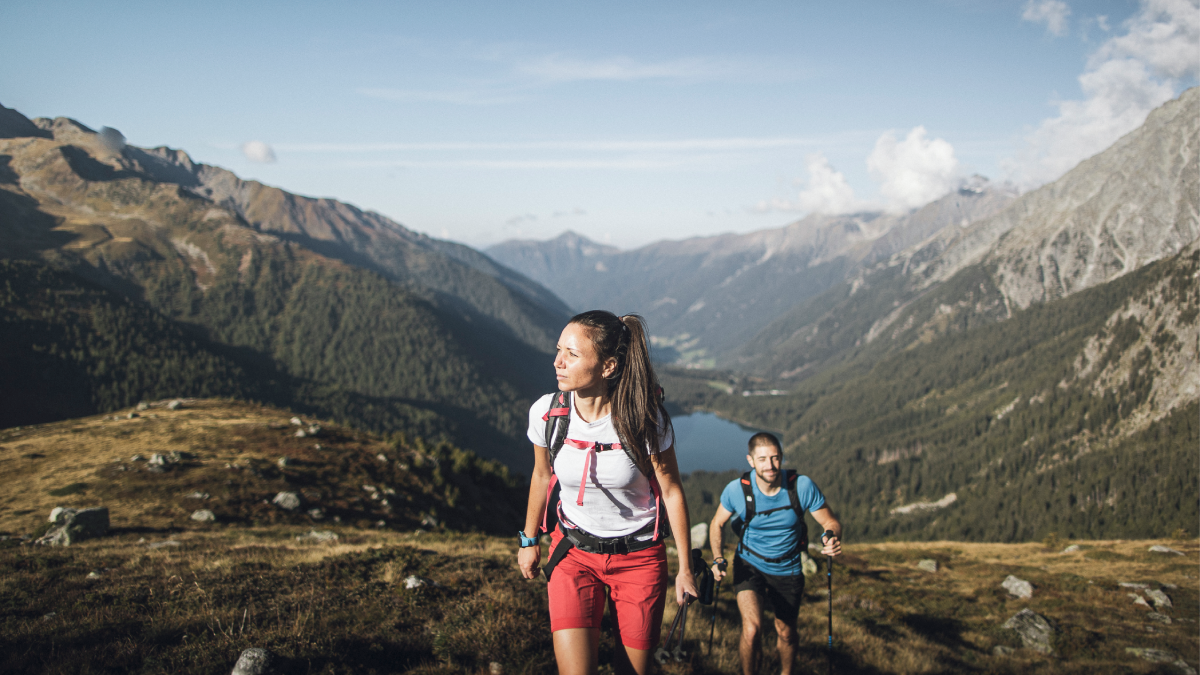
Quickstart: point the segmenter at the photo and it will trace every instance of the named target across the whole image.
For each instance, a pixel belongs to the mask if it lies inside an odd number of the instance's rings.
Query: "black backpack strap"
[[[570,422],[570,415],[573,398],[570,392],[560,392],[553,393],[549,409],[543,418],[546,424],[544,436],[546,440],[550,458],[550,467],[552,472],[556,455],[566,440]]]
[[[740,538],[744,538],[744,533],[748,524],[756,513],[756,507],[751,480],[751,472],[745,472],[739,480],[743,492],[745,509],[745,516],[739,516],[735,511],[730,521],[730,525],[733,532]]]
[[[547,583],[550,579],[553,571],[558,564],[574,546],[571,540],[564,535],[549,554],[547,562],[541,567]]]
[[[807,528],[807,524],[805,518],[805,511],[799,502],[797,490],[797,485],[798,473],[792,469],[788,469],[785,476],[787,488],[792,509],[796,512],[797,522],[796,528],[798,532],[798,547],[807,548],[808,541]]]

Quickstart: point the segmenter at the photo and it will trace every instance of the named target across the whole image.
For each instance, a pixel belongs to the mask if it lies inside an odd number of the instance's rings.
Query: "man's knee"
[[[790,623],[777,619],[775,621],[775,627],[778,637],[779,642],[792,645],[798,644],[798,635],[794,621]]]

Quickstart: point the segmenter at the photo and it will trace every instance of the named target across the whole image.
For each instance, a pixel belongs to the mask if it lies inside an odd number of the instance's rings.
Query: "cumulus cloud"
[[[112,152],[122,152],[126,145],[126,139],[121,132],[113,128],[105,126],[100,129],[98,136],[99,142]]]
[[[942,196],[957,187],[960,177],[960,168],[951,144],[943,139],[929,139],[925,127],[917,126],[900,142],[890,131],[880,136],[867,160],[867,167],[874,178],[880,182],[880,193],[884,199],[886,209],[900,211],[921,206]]]
[[[859,204],[843,173],[834,169],[827,158],[821,153],[813,153],[807,156],[806,165],[808,176],[807,180],[797,180],[796,184],[803,187],[795,201],[788,199],[776,199],[760,202],[754,209],[759,212],[809,212],[831,214],[847,213],[857,209]]]
[[[1044,23],[1049,33],[1061,37],[1066,31],[1067,19],[1071,12],[1069,6],[1061,0],[1030,0],[1026,3],[1021,19],[1034,23]]]
[[[244,143],[241,147],[242,151],[246,158],[253,162],[262,163],[272,163],[276,161],[276,156],[271,146],[264,142],[255,140]]]
[[[1057,116],[1045,120],[1027,136],[1024,149],[1005,164],[1013,180],[1026,189],[1055,179],[1083,160],[1105,149],[1122,136],[1141,125],[1150,111],[1174,97],[1181,80],[1196,78],[1200,70],[1200,0],[1144,0],[1140,11],[1124,24],[1125,32],[1106,41],[1089,58],[1086,71],[1078,77],[1085,99],[1059,101]]]

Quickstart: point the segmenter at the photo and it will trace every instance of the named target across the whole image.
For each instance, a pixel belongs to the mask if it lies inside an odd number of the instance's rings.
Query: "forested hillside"
[[[8,352],[31,356],[4,359],[5,397],[26,399],[6,412],[9,425],[46,420],[53,410],[76,415],[107,410],[153,396],[222,395],[252,398],[295,407],[379,431],[441,436],[523,471],[531,464],[522,434],[527,403],[553,385],[550,354],[543,350],[550,320],[532,332],[497,327],[499,318],[475,311],[471,303],[494,296],[494,289],[470,298],[388,277],[371,267],[351,264],[345,255],[323,255],[299,239],[251,227],[237,210],[229,208],[146,169],[136,148],[108,148],[88,129],[68,120],[39,120],[33,131],[10,123],[0,145],[0,259],[7,260],[3,322]],[[45,388],[21,386],[34,363],[54,362]],[[436,252],[429,246],[413,276],[429,271]],[[558,311],[544,307],[543,318]]]

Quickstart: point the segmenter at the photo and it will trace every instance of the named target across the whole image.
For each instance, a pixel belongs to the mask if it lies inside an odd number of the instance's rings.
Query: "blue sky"
[[[10,29],[0,45],[0,102],[31,116],[71,116],[92,127],[117,127],[134,145],[184,148],[196,159],[300,194],[333,197],[382,213],[413,229],[480,247],[512,237],[546,239],[568,229],[624,248],[657,240],[780,227],[810,212],[910,208],[935,197],[972,172],[1030,187],[1050,179],[1139,124],[1148,110],[1195,83],[1200,45],[1196,1],[944,0],[927,2],[557,3],[153,3],[9,2],[0,7],[0,21]],[[251,140],[272,148],[274,161],[252,151]]]

